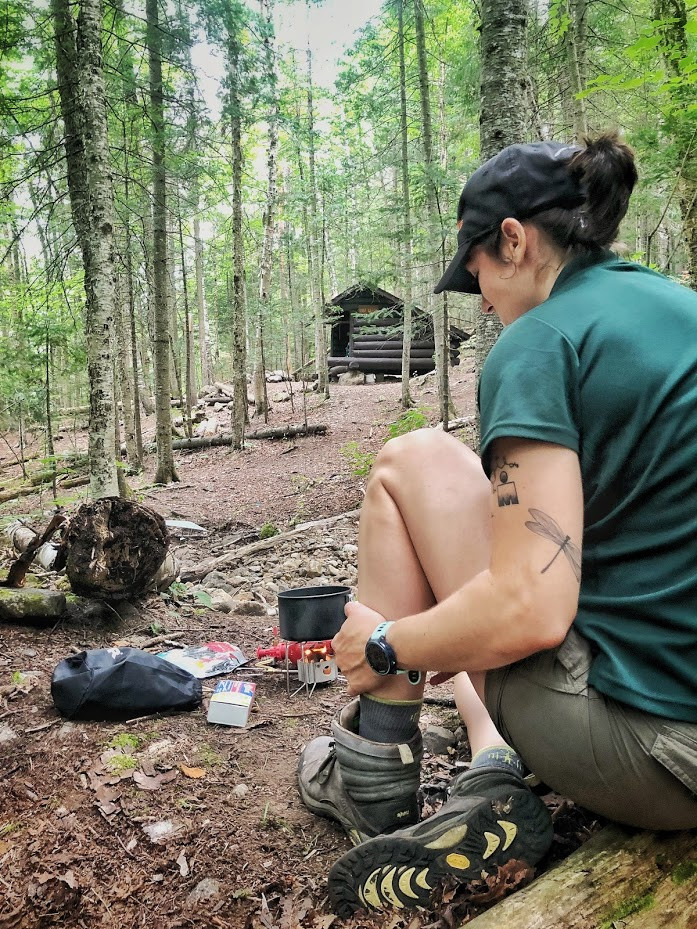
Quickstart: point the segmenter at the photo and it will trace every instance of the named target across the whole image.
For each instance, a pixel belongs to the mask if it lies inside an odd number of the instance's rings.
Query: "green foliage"
[[[139,761],[132,754],[126,753],[118,753],[111,756],[107,761],[106,765],[110,772],[116,775],[122,775],[139,767]]]
[[[189,595],[188,587],[186,583],[178,581],[173,581],[168,588],[168,592],[171,598],[176,602],[185,598]]]
[[[340,452],[349,463],[353,474],[358,477],[363,477],[369,474],[373,466],[375,459],[375,454],[361,451],[358,441],[353,440],[341,447]]]
[[[195,590],[194,595],[195,599],[204,606],[210,609],[213,605],[212,599],[210,595],[207,591],[203,590]]]
[[[697,860],[681,862],[671,873],[671,879],[675,885],[680,885],[697,877]]]
[[[270,538],[278,534],[280,530],[272,523],[267,521],[262,526],[259,531],[259,538],[261,540]]]
[[[108,743],[108,748],[115,752],[107,760],[106,765],[110,772],[116,775],[121,775],[138,768],[139,763],[133,754],[141,745],[141,739],[135,734],[123,732],[115,735]]]
[[[244,130],[244,246],[250,317],[263,310],[267,367],[299,367],[314,351],[312,316],[320,300],[359,281],[403,295],[403,205],[399,182],[399,83],[395,4],[385,3],[344,54],[334,89],[312,84],[314,127],[309,126],[306,57],[277,43],[269,57],[277,63],[277,78],[267,74],[264,39],[273,39],[270,26],[243,0],[210,0],[206,4],[161,6],[169,210],[171,221],[169,277],[173,288],[173,352],[183,376],[184,275],[190,312],[196,310],[194,222],[203,226],[203,294],[209,314],[215,379],[230,379],[232,303],[230,117],[239,112]],[[9,0],[0,39],[0,346],[0,428],[45,427],[47,389],[52,409],[86,403],[83,268],[74,240],[55,78],[55,45],[51,17],[35,0]],[[588,3],[584,97],[592,131],[618,126],[637,153],[641,177],[622,232],[634,256],[678,277],[687,265],[678,175],[695,178],[697,107],[697,19],[693,3],[635,0],[632,4]],[[434,162],[426,166],[412,7],[405,3],[409,182],[414,218],[414,302],[425,309],[434,279],[434,262],[455,252],[455,210],[463,181],[479,163],[479,5],[472,0],[425,0],[427,60],[434,147]],[[146,157],[152,139],[145,26],[141,15],[118,3],[106,13],[103,44],[110,150],[115,190],[117,270],[121,297],[132,297],[139,356],[150,378],[152,345],[148,243],[151,219],[151,171]],[[548,5],[530,4],[529,53],[524,78],[529,88],[528,138],[571,136],[568,48],[574,38],[573,3],[551,0]],[[279,102],[280,199],[273,218],[279,232],[268,303],[256,297],[266,208],[266,153],[276,94]],[[205,34],[218,53],[224,75],[217,95],[201,78],[199,37]],[[367,475],[374,457],[350,442],[344,453],[358,476]],[[426,424],[412,411],[390,426],[390,438]],[[470,312],[470,303],[454,296],[448,306],[456,325]],[[427,205],[435,188],[441,220],[433,227]],[[316,190],[311,188],[308,152],[314,142]],[[305,8],[298,1],[276,7],[293,17]],[[300,498],[294,522],[302,521],[306,503]],[[181,219],[184,268],[176,239]],[[187,594],[175,588],[166,595],[174,601]]]
[[[388,425],[388,436],[386,441],[419,429],[426,427],[428,424],[428,419],[424,411],[420,408],[416,407],[405,411],[393,422]]]
[[[141,741],[137,735],[130,733],[123,732],[116,735],[107,743],[107,747],[111,749],[120,750],[131,753],[139,748]]]

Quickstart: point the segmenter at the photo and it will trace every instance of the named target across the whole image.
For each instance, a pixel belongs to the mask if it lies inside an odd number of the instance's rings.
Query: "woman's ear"
[[[509,217],[502,221],[501,226],[502,237],[501,238],[501,255],[505,260],[513,262],[516,266],[520,265],[525,254],[528,243],[525,229],[521,223],[516,219]]]

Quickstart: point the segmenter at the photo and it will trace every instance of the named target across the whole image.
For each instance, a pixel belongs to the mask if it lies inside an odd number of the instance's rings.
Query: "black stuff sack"
[[[202,700],[201,682],[188,672],[156,656],[138,649],[113,647],[85,651],[62,660],[54,670],[51,683],[51,692],[54,703],[59,712],[70,719],[110,721],[124,720],[165,710],[189,710],[198,707]]]

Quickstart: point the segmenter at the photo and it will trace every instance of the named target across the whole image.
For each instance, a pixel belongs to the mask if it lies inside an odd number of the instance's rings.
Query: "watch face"
[[[390,669],[390,662],[388,656],[380,643],[373,640],[369,640],[366,645],[365,650],[366,659],[371,668],[378,674],[385,675],[389,673]]]

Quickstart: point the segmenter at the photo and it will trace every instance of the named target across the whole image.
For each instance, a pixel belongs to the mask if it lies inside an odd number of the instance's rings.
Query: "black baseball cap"
[[[544,210],[556,207],[573,207],[581,205],[585,199],[579,179],[567,170],[572,157],[582,150],[579,146],[549,141],[510,145],[479,167],[468,180],[461,194],[458,206],[458,250],[434,290],[436,294],[446,291],[480,294],[478,282],[465,268],[465,262],[473,245],[499,226],[508,216],[522,221]]]

